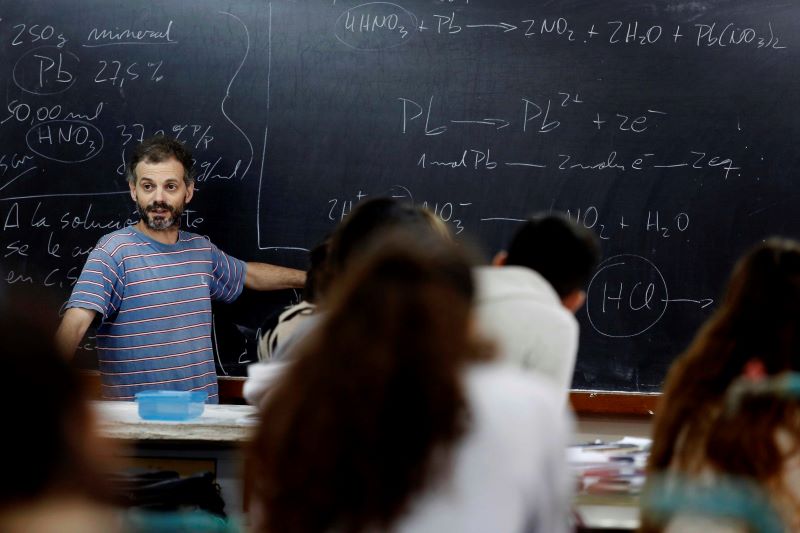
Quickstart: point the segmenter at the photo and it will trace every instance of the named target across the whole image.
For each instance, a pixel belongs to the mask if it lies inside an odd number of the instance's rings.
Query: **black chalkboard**
[[[540,2],[517,0],[408,0],[402,3],[325,0],[124,2],[107,0],[35,1],[0,7],[0,68],[5,96],[0,115],[0,248],[4,283],[48,287],[63,300],[97,237],[136,219],[121,165],[138,139],[159,132],[175,135],[195,148],[199,189],[184,220],[187,229],[209,235],[221,248],[243,259],[304,267],[305,253],[363,197],[390,194],[429,206],[461,236],[470,236],[492,253],[503,246],[518,220],[535,211],[560,210],[599,233],[606,258],[591,282],[587,307],[580,312],[582,342],[574,388],[647,392],[659,389],[669,364],[712,310],[734,259],[748,246],[770,234],[798,235],[800,189],[794,183],[798,159],[800,112],[800,6],[787,1],[709,0],[699,2],[631,0]],[[294,297],[286,295],[248,295],[216,316],[247,337],[275,304]],[[238,373],[252,355],[243,343],[223,352],[222,373]]]

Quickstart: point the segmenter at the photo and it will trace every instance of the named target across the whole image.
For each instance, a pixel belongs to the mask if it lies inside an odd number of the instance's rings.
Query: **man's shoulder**
[[[206,250],[210,251],[214,248],[216,248],[208,236],[198,234],[181,230],[179,234],[178,242],[183,248],[187,248],[201,250]]]
[[[140,242],[132,225],[119,229],[107,234],[103,235],[98,241],[95,248],[103,251],[109,255],[113,255],[120,250],[120,247],[138,242]]]
[[[543,277],[533,270],[522,267],[490,267],[477,269],[475,273],[478,289],[476,303],[481,322],[508,330],[517,330],[528,331],[530,335],[539,335],[543,332],[552,331],[577,330],[578,324],[573,314],[564,307],[554,289]]]
[[[204,240],[210,243],[211,242],[209,237],[195,233],[183,230],[180,230],[179,235],[179,241],[185,241]]]
[[[500,285],[511,284],[518,286],[527,286],[540,287],[545,286],[552,290],[552,287],[546,279],[533,269],[521,266],[514,265],[504,266],[487,266],[474,267],[473,271],[478,283],[484,283],[493,285],[500,284]]]
[[[557,308],[561,306],[560,299],[552,285],[542,276],[537,272],[529,268],[517,266],[503,266],[501,267],[479,267],[474,270],[478,293],[478,303],[485,302],[511,300],[524,300],[540,302]]]

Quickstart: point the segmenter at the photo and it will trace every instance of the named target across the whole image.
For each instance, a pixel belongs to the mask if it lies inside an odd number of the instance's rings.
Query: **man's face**
[[[191,200],[193,193],[193,184],[187,187],[183,179],[184,173],[183,165],[177,159],[172,158],[158,163],[152,163],[144,161],[139,162],[134,169],[136,184],[130,186],[131,196],[136,204],[142,219],[151,230],[158,231],[164,231],[179,225],[180,217],[187,203]]]

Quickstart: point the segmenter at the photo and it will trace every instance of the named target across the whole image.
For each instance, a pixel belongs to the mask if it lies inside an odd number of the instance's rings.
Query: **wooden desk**
[[[206,405],[201,416],[193,420],[182,422],[152,421],[141,419],[138,415],[138,405],[134,402],[95,401],[91,403],[96,414],[101,435],[120,443],[119,453],[131,467],[175,471],[184,476],[209,471],[213,473],[221,489],[221,494],[226,504],[226,512],[238,520],[242,519],[244,510],[242,494],[242,448],[250,439],[255,428],[255,407],[240,405]]]
[[[256,412],[255,407],[243,405],[205,405],[203,414],[196,419],[180,422],[143,420],[139,416],[136,402],[98,401],[92,404],[97,415],[102,435],[109,438],[128,441],[187,442],[215,445],[219,444],[237,446],[249,440],[257,420],[253,416]]]
[[[638,497],[625,495],[592,495],[578,494],[575,500],[575,510],[583,522],[583,526],[577,528],[577,533],[603,533],[632,532],[638,529],[640,522]]]
[[[227,511],[238,519],[242,519],[241,448],[251,437],[255,426],[254,407],[242,405],[206,405],[202,417],[184,422],[151,421],[139,419],[137,404],[133,402],[95,401],[92,405],[97,415],[101,434],[105,437],[125,443],[126,448],[123,454],[135,461],[136,465],[175,470],[185,475],[198,471],[213,470],[220,484]],[[586,526],[578,531],[597,532],[634,531],[638,525],[638,511],[635,501],[629,498],[577,496],[576,507]]]

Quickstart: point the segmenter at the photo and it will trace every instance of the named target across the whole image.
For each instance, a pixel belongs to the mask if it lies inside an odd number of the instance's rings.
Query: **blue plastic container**
[[[207,398],[207,393],[203,391],[146,391],[135,394],[135,398],[138,405],[138,411],[140,418],[148,420],[181,421],[189,420],[200,416],[204,410],[204,405]]]

